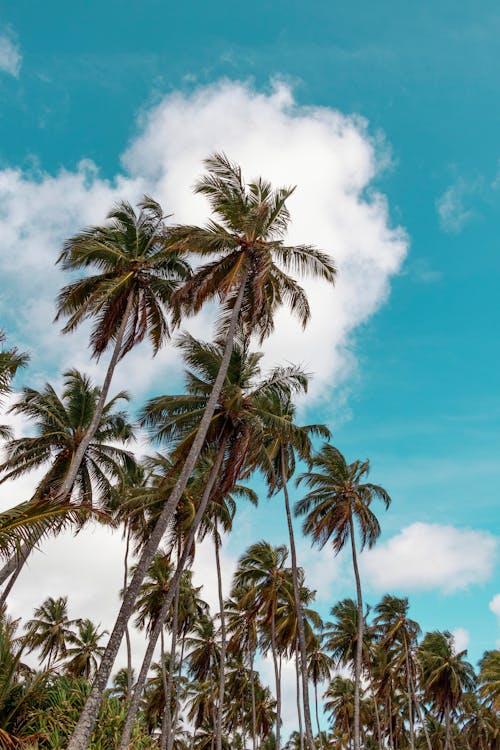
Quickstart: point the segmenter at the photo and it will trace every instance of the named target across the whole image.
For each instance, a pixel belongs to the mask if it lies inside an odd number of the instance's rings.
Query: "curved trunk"
[[[360,750],[360,688],[362,665],[363,633],[364,628],[363,615],[363,606],[361,586],[357,557],[355,538],[355,532],[352,513],[349,518],[353,565],[356,584],[358,616],[358,625],[354,673],[355,678],[354,701],[354,730],[353,734],[354,750]]]
[[[305,634],[303,610],[298,581],[298,572],[296,550],[292,518],[291,514],[287,484],[287,473],[284,454],[282,450],[281,457],[281,464],[283,487],[291,553],[293,588],[297,621],[298,637],[298,641],[300,656],[305,731],[308,750],[315,750],[315,746],[313,737],[309,698],[307,663],[307,652]]]
[[[296,684],[296,697],[297,713],[299,729],[299,744],[300,750],[304,750],[304,738],[302,718],[301,704],[300,687],[300,681],[299,656],[298,651],[296,646],[295,653],[295,662]]]
[[[275,606],[273,602],[271,622],[271,645],[276,687],[276,750],[281,750],[280,737],[281,711],[281,685],[280,670],[278,666],[278,662],[276,646],[275,619]]]
[[[224,456],[227,443],[225,441],[220,447],[210,474],[202,497],[185,544],[176,570],[173,576],[157,622],[151,634],[141,668],[130,704],[127,717],[123,727],[119,750],[128,750],[133,727],[155,647],[162,625],[166,618],[187,559],[197,531],[207,506],[209,498],[218,475]]]
[[[127,685],[128,699],[130,700],[132,693],[132,656],[130,634],[128,622],[125,631],[127,662]],[[124,581],[123,590],[126,590],[128,579],[128,558],[130,546],[130,542],[131,530],[129,525],[127,525],[126,542],[124,560]]]
[[[106,687],[123,635],[127,623],[133,611],[135,600],[144,577],[165,532],[169,521],[182,495],[203,447],[205,439],[228,369],[248,275],[246,270],[232,312],[226,340],[225,348],[218,373],[192,445],[178,480],[168,499],[137,564],[135,572],[124,596],[123,601],[90,693],[66,750],[86,750],[90,741]]]
[[[226,646],[226,627],[222,585],[222,579],[220,561],[220,545],[217,524],[217,520],[215,517],[215,552],[218,587],[218,594],[221,624],[221,647],[220,658],[219,681],[219,689],[217,713],[216,728],[216,750],[222,750],[222,725],[224,702],[225,674]]]

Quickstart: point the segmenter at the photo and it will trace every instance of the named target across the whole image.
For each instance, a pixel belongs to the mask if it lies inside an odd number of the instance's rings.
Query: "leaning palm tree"
[[[274,313],[283,304],[287,304],[305,326],[311,314],[305,293],[287,271],[308,274],[334,283],[336,269],[330,257],[310,246],[286,246],[283,241],[290,218],[285,202],[293,191],[290,187],[273,190],[270,184],[260,179],[247,186],[243,182],[241,170],[221,154],[216,154],[205,161],[209,172],[195,185],[195,192],[207,196],[215,216],[206,227],[178,227],[171,233],[172,246],[183,252],[193,253],[213,259],[199,268],[191,280],[175,296],[179,320],[181,314],[196,314],[208,300],[221,297],[223,301],[221,335],[226,343],[220,369],[183,468],[137,566],[136,574],[130,583],[92,690],[67,750],[83,750],[87,747],[113,663],[141,581],[166,529],[169,520],[185,488],[205,441],[205,437],[223,384],[238,327],[247,335],[258,329],[261,340],[272,331]]]
[[[454,646],[454,637],[447,631],[442,632],[434,631],[426,634],[420,645],[418,654],[421,676],[421,683],[424,691],[424,695],[437,711],[438,720],[445,719],[445,745],[444,750],[449,750],[452,746],[452,728],[451,723],[452,715],[456,710],[465,691],[475,688],[476,680],[474,670],[471,664],[465,660],[466,650],[456,652]]]
[[[349,465],[340,451],[331,445],[325,444],[319,452],[309,462],[309,470],[299,477],[298,482],[304,482],[310,491],[296,506],[296,515],[307,515],[304,524],[304,532],[312,535],[313,543],[317,543],[322,547],[330,540],[336,555],[341,551],[350,538],[351,544],[353,568],[356,582],[358,617],[358,634],[354,675],[355,679],[354,722],[354,750],[360,750],[360,690],[362,663],[364,622],[362,592],[357,557],[355,522],[357,522],[361,538],[361,548],[373,546],[381,533],[379,522],[370,507],[375,498],[381,499],[387,509],[392,501],[385,489],[378,485],[361,481],[369,470],[369,462],[355,461]]]
[[[314,425],[300,426],[295,423],[295,407],[289,396],[280,394],[272,397],[269,401],[268,410],[272,415],[272,419],[267,420],[268,438],[266,448],[266,456],[269,462],[266,473],[271,493],[283,490],[290,545],[294,598],[297,615],[298,641],[300,656],[305,731],[308,750],[315,750],[310,712],[307,664],[307,650],[302,607],[299,586],[297,558],[292,516],[289,502],[288,481],[295,471],[296,457],[308,460],[311,454],[311,438],[317,436],[327,439],[331,436],[329,430],[323,425]],[[304,387],[306,391],[307,381]]]
[[[50,515],[52,505],[53,525],[51,529],[44,525],[43,533],[57,533],[66,525],[71,514],[70,499],[72,507],[90,511],[95,506],[106,505],[113,492],[113,483],[122,478],[123,472],[131,471],[136,463],[131,453],[115,444],[133,438],[133,430],[125,412],[116,408],[121,401],[128,400],[127,392],[121,392],[103,405],[97,427],[81,461],[70,492],[61,500],[60,488],[72,463],[73,457],[81,445],[89,425],[93,421],[102,393],[88,377],[75,370],[68,370],[64,375],[64,388],[60,397],[49,383],[40,391],[25,387],[11,411],[30,419],[35,429],[35,435],[10,440],[5,447],[6,460],[0,465],[0,482],[25,475],[36,469],[45,469],[45,473],[37,485],[32,499],[17,508],[29,517],[30,513],[45,510]],[[14,574],[3,594],[4,599],[34,546],[38,543],[37,529],[33,526],[33,533],[27,535],[27,541],[0,571],[0,583],[4,583],[10,575]]]
[[[72,628],[78,621],[69,619],[67,608],[67,597],[60,597],[56,599],[49,597],[41,606],[35,609],[33,617],[26,625],[27,637],[27,643],[30,651],[40,648],[40,661],[47,661],[47,669],[50,669],[56,658],[66,656],[68,644],[75,634]]]

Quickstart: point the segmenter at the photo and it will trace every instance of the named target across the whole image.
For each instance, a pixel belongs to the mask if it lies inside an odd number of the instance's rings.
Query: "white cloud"
[[[9,74],[16,78],[19,74],[22,58],[19,46],[10,32],[3,31],[5,32],[0,34],[0,70]]]
[[[490,602],[489,604],[489,608],[492,613],[495,614],[498,620],[498,626],[500,629],[500,594],[496,594]],[[500,649],[500,638],[496,642],[496,647]]]
[[[449,233],[456,234],[460,232],[467,222],[473,218],[474,212],[470,209],[466,208],[465,201],[467,197],[475,188],[461,179],[449,187],[437,201],[437,208],[443,230]]]
[[[496,556],[497,546],[497,539],[487,532],[468,529],[461,529],[451,526],[416,522],[404,528],[395,536],[362,554],[363,571],[367,581],[377,590],[422,590],[439,589],[447,593],[465,588],[470,585],[484,582],[491,576]]]
[[[459,652],[463,651],[467,649],[470,642],[470,635],[468,630],[462,627],[458,627],[452,631],[452,633],[454,640],[454,646],[455,652]]]

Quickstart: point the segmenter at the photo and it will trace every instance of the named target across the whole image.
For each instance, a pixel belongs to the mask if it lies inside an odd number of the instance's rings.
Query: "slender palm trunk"
[[[180,585],[180,580],[175,587],[174,606],[171,634],[172,632],[170,658],[170,666],[167,685],[166,698],[166,707],[164,717],[166,731],[164,741],[162,737],[161,750],[172,750],[174,736],[172,722],[171,708],[173,681],[175,666],[178,626],[179,607]],[[177,568],[180,564],[180,550],[178,550],[177,561]]]
[[[125,630],[127,661],[127,689],[129,700],[132,693],[132,656],[130,634],[128,623],[127,624]],[[130,545],[131,528],[127,523],[126,541],[124,559],[124,579],[123,590],[125,591],[128,581],[128,560]]]
[[[0,611],[2,610],[5,604],[9,594],[18,578],[24,566],[26,560],[27,554],[25,558],[20,560],[15,570],[11,576],[0,597]]]
[[[354,674],[355,678],[354,699],[354,731],[353,735],[354,745],[354,750],[360,750],[360,688],[362,664],[363,638],[364,623],[363,620],[363,606],[361,585],[357,559],[354,524],[352,514],[349,521],[350,525],[350,530],[353,566],[355,576],[357,596],[358,620],[358,627],[355,660],[355,667]]]
[[[280,670],[278,666],[278,662],[276,644],[275,619],[275,606],[274,602],[272,606],[271,627],[271,645],[273,662],[275,675],[276,691],[276,750],[281,750],[280,735],[281,713],[281,679]]]
[[[162,684],[165,704],[162,721],[160,741],[160,747],[164,750],[164,741],[166,738],[166,723],[163,721],[167,711],[167,698],[168,686],[165,663],[164,627],[162,627],[160,634],[160,660]],[[169,675],[171,672],[173,666],[169,663]]]
[[[218,593],[221,627],[221,645],[220,658],[219,681],[219,689],[216,728],[216,750],[222,750],[222,726],[224,703],[225,673],[226,649],[226,626],[223,595],[222,584],[222,578],[220,560],[220,541],[218,533],[217,520],[215,517],[215,527],[214,532],[216,565],[218,586]]]
[[[223,384],[228,368],[241,309],[248,275],[248,270],[244,275],[231,315],[224,352],[218,373],[196,434],[180,475],[146,544],[136,567],[135,572],[124,596],[123,601],[90,693],[66,750],[86,750],[90,741],[106,687],[123,635],[127,623],[133,611],[135,600],[144,577],[165,532],[170,518],[180,499],[203,447],[205,439]]]
[[[301,703],[300,686],[300,678],[299,655],[296,643],[295,656],[295,662],[296,684],[296,697],[297,713],[299,729],[299,744],[300,750],[304,750],[304,737],[302,717]]]
[[[407,678],[407,695],[408,707],[409,723],[410,745],[410,750],[415,750],[414,716],[413,715],[414,708],[412,698],[411,680],[410,663],[405,631],[403,633],[403,640]]]
[[[451,723],[450,708],[447,702],[445,709],[445,746],[444,750],[451,750]]]
[[[424,734],[428,750],[433,750],[432,747],[427,727],[425,722],[425,718],[422,713],[418,698],[413,681],[412,675],[410,675],[410,686],[413,696],[413,700],[420,724],[421,724]]]
[[[254,663],[254,654],[253,649],[249,648],[250,677],[251,681],[251,691],[252,713],[252,750],[256,750],[257,733],[256,724],[256,705],[255,686]]]
[[[309,697],[307,663],[307,651],[305,635],[303,607],[299,588],[297,559],[295,541],[287,484],[287,471],[284,453],[282,450],[281,455],[281,465],[283,488],[290,544],[294,597],[297,621],[298,637],[302,683],[302,690],[306,739],[308,750],[315,750],[312,728]]]
[[[320,750],[323,750],[323,746],[321,730],[319,718],[318,695],[317,682],[314,682],[315,702],[315,710],[316,718],[318,733],[318,738]]]
[[[220,447],[208,479],[207,483],[181,555],[177,568],[173,576],[164,602],[156,624],[151,634],[141,668],[129,707],[127,718],[123,727],[119,750],[128,750],[134,722],[136,717],[155,647],[162,625],[166,618],[187,559],[197,531],[206,509],[209,498],[217,478],[224,456],[227,445],[225,441]]]

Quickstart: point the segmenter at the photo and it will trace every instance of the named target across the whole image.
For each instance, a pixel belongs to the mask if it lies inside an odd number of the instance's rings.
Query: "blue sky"
[[[223,81],[245,83],[246,96],[272,96],[273,82],[280,79],[303,117],[319,106],[348,116],[350,129],[359,126],[376,168],[358,187],[358,203],[383,193],[388,203],[378,213],[388,231],[403,231],[388,242],[408,246],[381,282],[388,285],[339,343],[344,365],[319,378],[324,398],[314,398],[303,419],[328,421],[336,444],[350,459],[370,457],[373,479],[390,490],[394,505],[383,518],[382,548],[390,551],[373,563],[386,570],[376,582],[367,572],[366,597],[372,605],[383,592],[388,569],[401,567],[408,575],[395,591],[410,595],[413,615],[427,628],[466,629],[473,661],[500,638],[500,623],[489,606],[500,587],[493,570],[494,544],[490,535],[499,533],[499,325],[500,113],[498,93],[500,11],[494,2],[387,2],[254,2],[248,6],[224,2],[89,1],[34,3],[21,0],[1,8],[0,79],[0,159],[3,201],[5,287],[0,298],[1,316],[12,337],[33,346],[9,295],[27,288],[40,303],[40,315],[49,321],[52,286],[44,287],[43,266],[34,266],[38,280],[25,287],[22,269],[15,269],[18,245],[6,226],[20,212],[57,213],[57,200],[45,200],[36,187],[78,172],[81,159],[91,160],[73,194],[65,187],[58,199],[75,198],[70,217],[59,224],[56,216],[43,229],[42,243],[79,223],[79,197],[87,183],[97,184],[92,203],[119,194],[121,174],[139,183],[156,172],[145,156],[146,141],[152,142],[163,102],[189,99]],[[257,512],[243,510],[236,535],[226,553],[234,558],[244,546],[264,534],[274,541],[283,541],[285,528],[277,507],[264,501]],[[412,560],[389,556],[394,537],[413,548],[427,537],[424,555],[448,573],[429,571],[425,582],[411,577]],[[321,558],[332,599],[352,593],[348,563]],[[155,155],[173,148],[168,175],[176,170],[174,116],[154,140]],[[26,380],[56,376],[50,350],[36,354]],[[36,256],[37,228],[34,223],[23,230]],[[311,561],[311,586],[321,586],[321,567]],[[222,134],[235,111],[219,112]],[[23,190],[11,175],[22,170]],[[82,218],[91,211],[82,197]],[[329,194],[316,197],[328,207]],[[444,560],[438,550],[450,543]],[[325,315],[324,326],[337,324]]]

